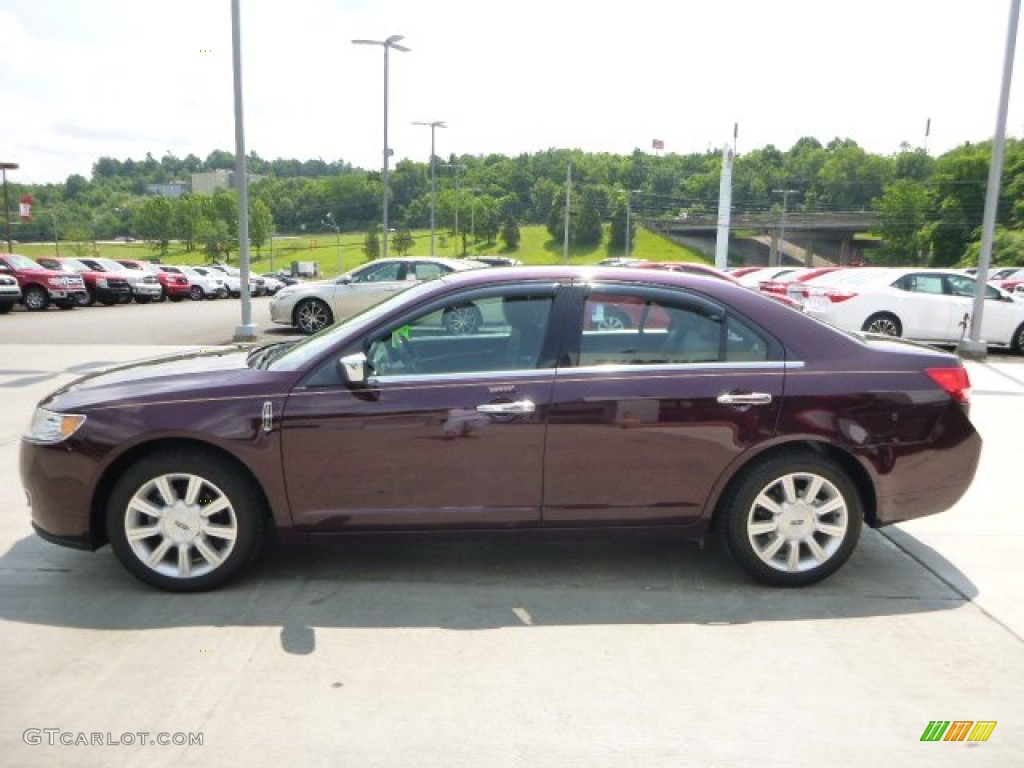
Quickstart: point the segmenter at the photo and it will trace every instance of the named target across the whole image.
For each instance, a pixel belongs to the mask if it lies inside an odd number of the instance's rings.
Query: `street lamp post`
[[[358,39],[352,40],[353,44],[382,46],[384,50],[384,128],[383,171],[382,176],[383,192],[382,205],[383,233],[383,247],[382,254],[384,258],[388,258],[388,236],[389,170],[389,158],[392,152],[388,145],[388,92],[389,70],[389,51],[393,48],[398,51],[409,52],[408,48],[397,43],[405,37],[401,35],[392,35],[382,41],[375,40]]]
[[[338,273],[340,276],[343,272],[343,263],[342,248],[340,234],[340,227],[335,221],[332,213],[328,211],[323,223],[336,232],[338,249]]]
[[[431,130],[431,144],[430,167],[431,189],[430,220],[431,239],[430,240],[430,256],[434,258],[435,254],[436,220],[435,218],[436,202],[436,189],[435,132],[436,128],[447,128],[445,121],[434,121],[430,122],[414,122],[413,125],[429,126]]]
[[[788,195],[799,191],[792,189],[776,189],[772,192],[783,194],[783,206],[780,223],[780,227],[779,242],[777,256],[777,262],[776,266],[782,266],[784,251],[784,242],[788,199]]]
[[[467,166],[460,164],[445,164],[444,167],[453,169],[454,178],[455,194],[454,221],[454,227],[456,242],[456,257],[458,254],[459,228],[459,209],[460,205],[459,190],[459,179],[458,174],[460,170],[463,171],[467,170]]]
[[[3,187],[5,210],[5,219],[7,243],[7,248],[8,252],[12,252],[13,248],[12,241],[9,200],[6,174],[7,170],[16,170],[20,167],[17,163],[9,162],[0,162],[0,171],[2,171]]]

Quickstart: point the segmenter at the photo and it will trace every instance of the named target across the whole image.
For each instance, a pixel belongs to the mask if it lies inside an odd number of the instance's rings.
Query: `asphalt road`
[[[108,549],[86,554],[49,545],[33,535],[17,472],[17,448],[35,401],[79,373],[97,365],[167,352],[168,345],[203,346],[229,341],[240,318],[238,302],[103,308],[0,317],[0,509],[0,761],[9,766],[362,766],[710,767],[1024,766],[1024,577],[1024,499],[1020,492],[1020,435],[1024,433],[1024,359],[1003,354],[967,364],[974,384],[972,417],[986,441],[976,484],[953,510],[912,523],[865,533],[853,558],[835,577],[813,588],[784,592],[751,584],[718,548],[669,541],[412,541],[272,550],[238,583],[212,594],[177,596],[150,591],[125,574]],[[995,721],[987,742],[921,742],[922,733],[932,721]],[[265,299],[255,299],[253,316],[265,337],[288,335],[270,328]]]
[[[51,344],[84,343],[106,345],[215,345],[231,343],[242,321],[242,302],[237,299],[210,300],[118,305],[107,307],[100,305],[63,311],[55,308],[40,312],[29,312],[20,307],[0,318],[0,340],[6,344]],[[251,322],[256,325],[258,339],[270,340],[301,336],[291,327],[272,324],[270,319],[269,296],[250,299]]]

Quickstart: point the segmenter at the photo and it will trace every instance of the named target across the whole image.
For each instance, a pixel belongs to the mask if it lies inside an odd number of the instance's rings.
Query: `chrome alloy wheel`
[[[838,551],[846,538],[850,524],[849,504],[836,485],[820,475],[808,472],[796,472],[780,476],[768,483],[757,495],[747,514],[746,531],[752,550],[765,565],[778,571],[790,573],[807,571],[818,567],[829,561]]]
[[[131,550],[140,563],[159,574],[174,579],[186,579],[202,576],[219,568],[232,553],[239,533],[236,513],[228,497],[214,484],[194,474],[175,473],[157,476],[143,484],[132,496],[125,511],[124,528],[126,538]]]

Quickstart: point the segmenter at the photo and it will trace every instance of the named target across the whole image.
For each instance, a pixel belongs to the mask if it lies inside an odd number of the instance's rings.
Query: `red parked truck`
[[[15,277],[22,292],[22,302],[30,312],[44,310],[52,303],[61,309],[72,309],[87,299],[88,295],[82,277],[75,273],[43,267],[35,261],[20,254],[5,253],[0,255],[0,273]]]

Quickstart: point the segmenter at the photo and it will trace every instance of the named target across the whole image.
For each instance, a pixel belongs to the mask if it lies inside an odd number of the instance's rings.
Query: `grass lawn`
[[[318,261],[321,276],[332,276],[364,264],[366,259],[363,249],[364,235],[360,233],[335,235],[330,233],[311,236],[275,236],[272,253],[269,245],[250,251],[252,270],[259,273],[273,271],[290,265],[292,261]],[[207,255],[198,251],[188,252],[178,243],[172,242],[166,255],[160,256],[158,249],[144,241],[127,243],[102,241],[95,243],[60,242],[60,256],[69,257],[95,255],[108,258],[159,259],[162,263],[200,265],[209,262]],[[544,226],[525,226],[520,229],[521,241],[517,250],[505,251],[500,243],[471,242],[467,237],[466,255],[506,255],[532,265],[563,263],[563,243],[553,241]],[[706,261],[702,256],[646,229],[638,227],[631,256],[654,261]],[[569,259],[570,264],[591,264],[605,258],[624,255],[620,249],[611,249],[605,242],[595,247],[585,248],[570,246]],[[435,249],[436,256],[455,257],[461,254],[461,244],[445,232],[437,231]],[[56,255],[54,243],[24,243],[16,246],[15,251],[31,258]],[[413,231],[414,245],[407,255],[427,257],[430,253],[430,230]],[[230,261],[237,265],[238,253],[233,252]],[[397,255],[392,248],[389,255]]]

